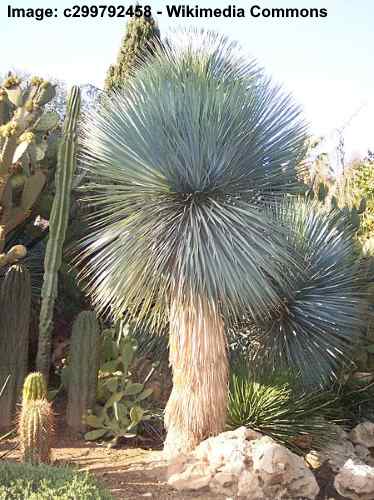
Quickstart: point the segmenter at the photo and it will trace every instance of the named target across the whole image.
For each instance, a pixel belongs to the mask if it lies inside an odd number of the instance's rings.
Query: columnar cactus
[[[96,399],[97,383],[99,364],[99,355],[100,327],[95,313],[91,311],[83,311],[78,316],[74,323],[72,333],[70,348],[69,375],[67,414],[67,422],[70,427],[79,432],[84,432],[86,428],[82,420],[83,416],[87,413],[87,410],[92,409]]]
[[[47,463],[51,461],[51,445],[53,434],[53,424],[54,418],[50,403],[44,399],[39,399],[30,402],[22,408],[19,421],[19,439],[21,451],[22,461],[34,464]]]
[[[48,382],[51,352],[51,338],[53,327],[53,314],[55,300],[57,296],[58,272],[61,266],[63,249],[69,217],[70,197],[76,162],[76,150],[77,144],[76,131],[80,109],[80,92],[79,87],[74,86],[71,91],[68,100],[62,140],[59,150],[56,174],[56,193],[53,203],[49,224],[49,235],[44,264],[44,280],[41,294],[42,298],[39,325],[39,338],[37,360],[37,369],[42,372]]]
[[[27,367],[31,297],[31,283],[29,271],[21,265],[17,264],[10,267],[1,283],[0,290],[0,386],[2,386],[8,376],[10,376],[2,397],[0,408],[0,428],[7,428],[11,426],[15,412],[17,399],[22,394],[22,387]]]
[[[29,374],[26,378],[23,386],[22,401],[23,405],[27,404],[31,401],[42,399],[47,399],[47,386],[43,375],[39,372],[35,372]]]
[[[15,251],[4,253],[4,248],[7,234],[29,217],[33,206],[37,200],[46,182],[46,174],[41,167],[40,163],[44,158],[48,145],[47,133],[57,125],[59,118],[56,112],[43,112],[43,108],[55,95],[55,86],[40,78],[32,78],[29,84],[22,88],[20,79],[14,76],[9,76],[0,87],[0,266],[11,264],[16,262],[23,257],[26,251],[24,247]],[[17,195],[18,204],[14,203],[14,191]]]

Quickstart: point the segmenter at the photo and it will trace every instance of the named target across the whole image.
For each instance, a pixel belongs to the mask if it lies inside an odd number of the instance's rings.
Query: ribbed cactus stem
[[[9,428],[12,424],[16,409],[16,404],[22,393],[22,388],[27,367],[29,335],[29,328],[31,301],[31,283],[29,271],[21,265],[13,265],[7,272],[0,286],[0,386],[1,388],[9,375],[9,379],[1,399],[0,408],[0,428]]]
[[[74,323],[72,332],[70,348],[69,363],[69,379],[67,413],[67,422],[70,427],[78,432],[84,432],[86,428],[82,420],[83,416],[87,413],[87,410],[92,409],[96,401],[97,381],[99,365],[99,355],[100,327],[95,313],[91,311],[83,311],[78,316]]]
[[[58,274],[62,261],[62,253],[69,219],[70,199],[74,172],[76,165],[76,152],[77,144],[76,131],[80,109],[80,87],[74,86],[71,91],[68,100],[62,141],[59,150],[57,167],[55,180],[56,184],[56,192],[52,208],[49,224],[49,237],[46,250],[44,265],[44,280],[41,294],[42,298],[39,325],[39,338],[37,358],[37,370],[42,372],[48,382],[51,352],[51,339],[53,327],[53,315],[55,300],[57,296]]]
[[[20,444],[22,461],[34,464],[49,463],[51,459],[51,444],[53,436],[53,422],[54,418],[50,403],[43,399],[32,401],[25,405],[22,409],[19,421],[19,440]]]
[[[44,376],[39,372],[31,373],[27,376],[23,386],[22,401],[23,405],[28,403],[32,401],[43,399],[47,399],[47,387]]]

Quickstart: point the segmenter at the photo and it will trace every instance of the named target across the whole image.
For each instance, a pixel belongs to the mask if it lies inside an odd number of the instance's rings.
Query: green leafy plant
[[[249,367],[245,362],[235,366],[230,378],[230,383],[227,425],[231,430],[242,426],[247,427],[269,436],[298,453],[305,452],[305,449],[315,449],[322,448],[326,442],[335,438],[336,433],[332,424],[340,421],[337,408],[338,396],[331,391],[317,390],[305,392],[300,388],[297,378],[289,372],[267,372]]]
[[[339,407],[342,409],[347,426],[351,428],[364,421],[374,421],[374,380],[369,381],[353,376],[350,374],[332,386],[333,390],[337,394]]]
[[[130,337],[123,337],[119,340],[114,338],[115,330],[106,330],[104,334],[103,351],[103,363],[100,367],[98,385],[98,403],[94,411],[89,413],[84,420],[86,424],[94,429],[85,434],[86,440],[94,440],[111,437],[115,443],[120,438],[131,438],[136,437],[139,426],[143,421],[151,420],[153,413],[146,403],[153,390],[145,386],[151,375],[142,383],[134,382],[132,376],[135,365],[136,342]]]
[[[0,464],[0,499],[45,500],[65,500],[69,499],[90,500],[112,500],[113,498],[109,492],[99,485],[93,476],[65,466],[62,467],[50,466],[44,464],[38,465],[12,463],[2,461]]]

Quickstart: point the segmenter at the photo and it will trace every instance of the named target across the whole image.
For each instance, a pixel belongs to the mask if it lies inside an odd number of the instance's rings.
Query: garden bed
[[[223,496],[209,494],[208,492],[177,492],[166,483],[166,473],[167,465],[162,456],[162,451],[153,446],[148,448],[134,446],[114,448],[110,449],[105,445],[85,441],[79,437],[73,435],[65,428],[60,428],[56,446],[53,450],[54,464],[59,465],[73,465],[84,471],[88,471],[96,476],[100,483],[110,491],[115,499],[122,500],[138,500],[146,498],[156,498],[160,500],[172,499],[179,500],[193,498],[208,500],[226,500]],[[316,474],[321,491],[317,500],[343,500],[332,487],[333,477],[331,470],[327,467],[322,467]],[[0,443],[0,455],[8,451],[6,460],[19,461],[19,449],[12,450],[16,444],[15,438]]]

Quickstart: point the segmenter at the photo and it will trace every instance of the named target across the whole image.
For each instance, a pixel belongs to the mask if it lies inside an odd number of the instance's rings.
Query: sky
[[[231,4],[248,12],[252,5],[258,5],[262,8],[327,8],[328,16],[324,18],[281,19],[277,18],[253,18],[249,16],[243,19],[176,19],[167,17],[165,5],[177,5],[186,3],[181,1],[144,0],[141,4],[150,4],[154,13],[162,9],[163,15],[156,15],[162,36],[179,27],[193,26],[217,30],[238,41],[249,56],[255,57],[271,76],[293,94],[303,108],[313,134],[327,137],[325,149],[333,154],[338,135],[336,130],[344,128],[343,133],[347,158],[365,154],[368,148],[374,149],[374,66],[372,62],[374,47],[374,2],[370,0],[258,0],[249,1],[236,0],[195,0],[188,4],[193,6],[223,8]],[[121,0],[0,0],[0,30],[2,42],[0,62],[0,75],[13,67],[43,76],[54,77],[65,80],[69,83],[91,83],[101,88],[108,65],[115,61],[121,38],[124,34],[126,21],[122,18],[101,18],[69,19],[63,17],[63,10],[76,4],[96,5],[125,3]],[[8,4],[13,7],[58,9],[58,16],[40,21],[33,19],[9,19],[7,15]]]

